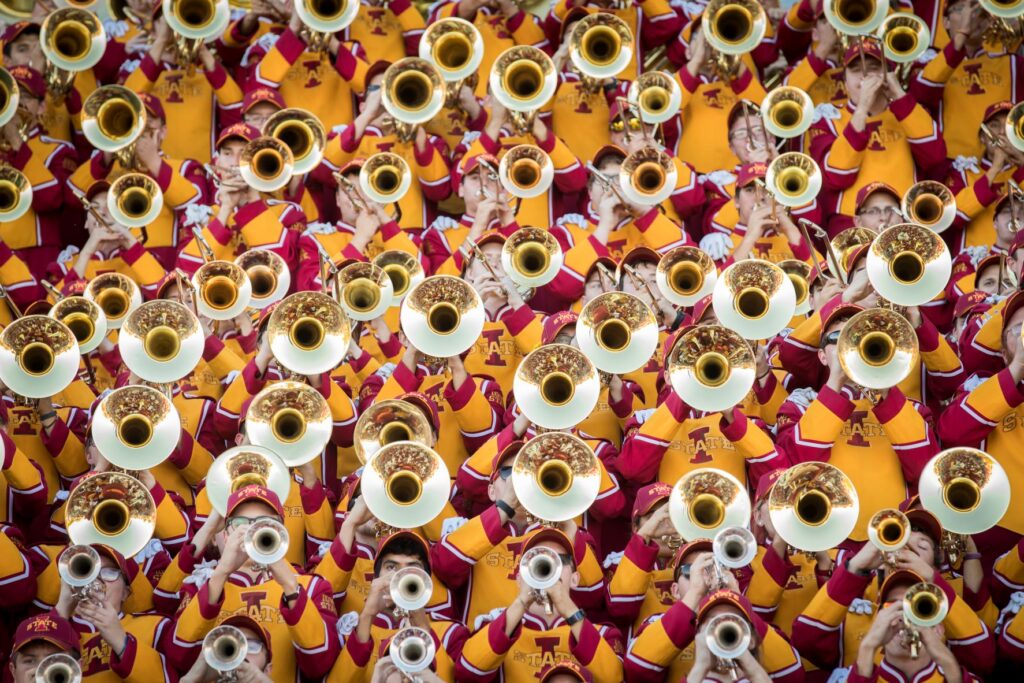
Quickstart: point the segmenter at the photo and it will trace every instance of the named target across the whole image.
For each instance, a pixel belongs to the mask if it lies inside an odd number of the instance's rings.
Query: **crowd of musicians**
[[[1024,0],[554,0],[441,0],[428,7],[406,0],[1,0],[0,132],[0,667],[11,683],[577,682],[932,682],[1015,681],[1024,658],[1024,195]]]

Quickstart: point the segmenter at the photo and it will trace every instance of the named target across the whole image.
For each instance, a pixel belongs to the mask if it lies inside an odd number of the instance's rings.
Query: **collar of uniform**
[[[121,252],[121,247],[116,247],[109,252],[102,252],[98,250],[93,254],[92,259],[99,261],[108,261],[120,256]]]
[[[374,625],[391,630],[397,630],[401,625],[401,619],[385,612],[380,612],[373,618]]]
[[[417,363],[417,371],[422,371],[425,376],[439,376],[444,374],[447,370],[447,366],[441,366],[437,368],[433,368],[429,365],[421,363]]]
[[[594,209],[589,199],[584,211],[587,221],[595,226],[599,223],[600,217]],[[616,225],[615,230],[619,230],[621,229],[631,222],[632,219],[628,214]]]
[[[257,586],[262,583],[251,577],[247,574],[241,571],[236,570],[229,575],[228,581],[234,585],[247,588]]]
[[[506,303],[492,314],[485,306],[484,309],[488,322],[498,322],[507,314],[513,310],[510,305]]]
[[[907,677],[895,667],[889,663],[884,656],[877,668],[880,669],[881,676],[886,680],[895,683],[915,683],[925,680],[934,673],[937,668],[937,664],[933,661],[927,666],[918,672],[911,678]]]
[[[523,618],[523,626],[532,630],[543,631],[551,631],[565,624],[565,620],[561,616],[557,616],[549,625],[541,618],[531,613],[525,612]]]

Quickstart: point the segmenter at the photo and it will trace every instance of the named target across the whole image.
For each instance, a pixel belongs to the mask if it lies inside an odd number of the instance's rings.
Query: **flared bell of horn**
[[[669,516],[673,525],[686,542],[701,538],[713,538],[720,531],[729,527],[746,526],[750,523],[751,504],[749,496],[744,485],[732,475],[724,471],[712,468],[697,468],[683,475],[674,485],[669,498]]]
[[[444,508],[450,494],[450,482],[448,470],[441,456],[430,448],[414,442],[396,442],[381,448],[365,466],[361,478],[361,492],[368,509],[378,520],[390,526],[401,529],[417,528],[433,520]]]
[[[557,75],[551,58],[541,50],[533,46],[519,45],[507,49],[498,56],[491,69],[489,76],[490,92],[502,105],[511,111],[526,113],[538,110],[553,97],[557,86]]]
[[[126,148],[137,140],[146,127],[146,114],[140,98],[132,91],[120,85],[106,85],[98,88],[88,95],[82,105],[82,131],[89,142],[98,150],[113,153]]]
[[[600,377],[592,362],[580,349],[563,344],[549,344],[535,349],[522,359],[516,371],[513,382],[513,394],[520,411],[533,423],[547,429],[563,429],[577,425],[585,419],[595,408],[601,390]]]
[[[730,569],[741,569],[750,565],[756,557],[758,546],[753,534],[745,527],[741,526],[723,528],[714,536],[712,550],[716,562],[723,567]]]
[[[295,373],[305,375],[317,375],[334,369],[343,361],[351,339],[351,330],[349,321],[341,307],[333,298],[320,292],[304,291],[290,295],[281,301],[274,310],[268,322],[267,334],[271,350],[277,362],[285,368]]]
[[[857,247],[865,244],[869,244],[879,235],[876,231],[863,227],[856,226],[842,231],[831,240],[831,247],[839,262],[838,265],[839,275],[843,280],[847,279],[846,265],[849,258]],[[833,267],[830,262],[829,269]]]
[[[200,314],[214,320],[231,320],[246,311],[252,296],[252,286],[246,272],[233,262],[221,260],[206,262],[193,274],[192,284],[198,294],[196,305]]]
[[[412,175],[407,162],[399,155],[388,152],[379,152],[370,156],[360,169],[359,176],[359,184],[362,191],[370,200],[383,204],[398,202],[405,196],[411,186],[412,180]]]
[[[753,635],[749,624],[740,614],[725,612],[716,615],[708,620],[705,630],[705,635],[708,649],[714,657],[727,662],[731,662],[738,659],[750,650],[750,645]]]
[[[881,24],[877,32],[878,37],[882,44],[884,54],[887,60],[898,64],[915,63],[927,50],[931,42],[931,32],[926,22],[915,14],[908,12],[897,12],[886,17]]]
[[[847,321],[840,334],[837,345],[837,353],[843,370],[850,380],[867,389],[882,390],[898,385],[917,367],[919,347],[917,337],[912,325],[899,313],[889,309],[874,308],[860,311]]]
[[[822,462],[806,462],[787,469],[774,484],[769,495],[769,515],[776,532],[790,545],[799,550],[810,552],[817,552],[835,547],[848,537],[856,525],[859,513],[859,501],[855,487],[847,475],[835,466]]]
[[[163,207],[163,195],[157,183],[147,175],[140,173],[128,173],[119,177],[112,183],[107,195],[107,205],[109,213],[115,222],[131,228],[140,228],[148,226],[158,217]]]
[[[981,8],[994,17],[1005,19],[1012,19],[1019,18],[1024,15],[1024,2],[1021,0],[979,0],[979,4]]]
[[[500,159],[498,172],[501,184],[512,196],[525,199],[539,196],[550,190],[554,177],[554,168],[550,156],[539,147],[531,144],[520,144],[511,149]]]
[[[64,323],[44,315],[30,315],[16,319],[0,332],[0,379],[13,393],[29,399],[48,398],[62,391],[73,382],[79,369],[80,353],[76,338]]]
[[[232,625],[222,624],[209,631],[203,640],[202,649],[203,658],[208,666],[215,671],[222,673],[234,671],[245,661],[247,652],[247,640],[242,631]]]
[[[288,467],[299,467],[322,454],[333,433],[333,421],[330,409],[325,398],[315,389],[308,384],[292,381],[281,381],[268,385],[252,399],[245,417],[245,431],[250,443],[268,448],[278,455]]]
[[[110,471],[85,475],[71,491],[65,504],[65,525],[69,539],[76,545],[102,544],[111,547],[126,557],[133,557],[147,545],[153,536],[156,523],[156,504],[148,489],[136,478],[124,473]]]
[[[645,123],[654,124],[666,122],[679,114],[682,100],[682,94],[679,86],[673,78],[663,71],[649,71],[642,74],[631,83],[628,93],[628,101],[638,108],[641,118]]]
[[[129,470],[142,470],[154,467],[168,458],[178,445],[182,424],[178,411],[163,393],[151,387],[140,385],[129,385],[114,390],[102,399],[92,420],[92,435],[98,450],[113,466]]]
[[[788,152],[778,156],[769,164],[765,178],[766,187],[777,203],[792,208],[803,206],[814,200],[822,189],[823,177],[818,164],[810,156],[797,152]]]
[[[154,300],[141,305],[130,314],[120,332],[119,345],[123,362],[137,376],[148,382],[161,383],[174,382],[190,374],[202,357],[205,340],[198,319],[190,310],[180,303],[170,300]]]
[[[787,139],[801,136],[809,129],[813,121],[814,111],[814,105],[809,95],[802,89],[792,86],[780,86],[775,88],[767,94],[760,108],[763,124],[768,133],[779,138]]]
[[[79,345],[80,354],[86,354],[96,349],[106,336],[108,329],[106,317],[101,308],[94,302],[80,296],[72,296],[61,299],[50,309],[48,316],[63,323],[71,331]]]
[[[303,109],[295,108],[287,108],[274,113],[264,124],[261,134],[280,140],[290,149],[293,159],[293,174],[300,175],[309,173],[321,163],[326,142],[326,132],[323,125],[315,115]]]
[[[461,18],[451,17],[432,22],[425,30],[419,42],[419,57],[432,63],[446,82],[456,82],[467,78],[476,73],[483,59],[484,45],[480,31],[471,23]]]
[[[78,8],[67,7],[56,10],[48,14],[39,31],[39,44],[48,62],[58,69],[74,73],[89,70],[98,64],[106,50],[107,40],[103,25],[95,14]]]
[[[190,40],[207,41],[218,38],[223,35],[230,21],[230,6],[228,0],[163,0],[162,5],[163,16],[169,27],[175,34]]]
[[[251,296],[247,306],[261,310],[284,298],[291,286],[291,272],[283,258],[274,252],[266,249],[249,249],[235,259],[233,263],[244,271],[251,285]]]
[[[416,566],[407,566],[400,569],[393,574],[389,586],[389,593],[395,606],[408,612],[423,609],[429,603],[433,589],[433,582],[429,573]]]
[[[722,325],[739,333],[744,339],[758,340],[772,338],[788,325],[796,310],[796,295],[790,278],[779,266],[768,261],[756,259],[747,259],[732,264],[719,276],[712,294],[712,304],[716,316]]]
[[[628,24],[622,19],[610,13],[599,12],[588,15],[577,21],[570,36],[569,47],[569,57],[576,69],[581,75],[596,79],[612,78],[621,72],[630,63],[633,53],[633,36]]]
[[[693,327],[682,334],[669,352],[666,365],[669,382],[678,395],[689,405],[699,410],[710,412],[725,411],[740,403],[750,391],[756,378],[756,362],[753,352],[745,339],[732,330],[716,325],[701,325]]]
[[[436,646],[433,636],[425,629],[413,626],[406,626],[395,633],[389,645],[388,655],[396,668],[410,678],[417,678],[419,673],[429,668],[436,655]]]
[[[104,273],[90,280],[83,295],[86,299],[99,305],[107,319],[107,324],[110,329],[118,329],[123,325],[129,314],[139,307],[142,303],[141,291],[134,281],[119,273]]]
[[[944,591],[937,585],[927,582],[921,582],[910,586],[904,595],[902,603],[904,620],[917,628],[928,628],[937,626],[943,622],[949,612],[949,601]]]
[[[391,280],[393,296],[391,306],[395,307],[399,306],[409,292],[425,278],[425,272],[422,265],[417,257],[407,252],[399,250],[387,250],[377,255],[373,260],[374,265],[382,269]]]
[[[919,481],[919,493],[922,506],[936,516],[946,531],[959,534],[975,534],[983,532],[998,524],[1009,508],[1011,490],[1008,476],[1002,465],[988,453],[973,448],[960,447],[948,449],[936,455],[926,464]]]
[[[879,295],[895,304],[905,306],[917,306],[929,302],[944,289],[951,273],[952,264],[949,250],[942,239],[934,231],[919,225],[906,223],[889,227],[875,238],[867,254],[866,264],[868,278]]]
[[[304,25],[312,30],[320,33],[333,34],[345,29],[354,21],[358,14],[360,4],[352,0],[297,0],[294,4],[294,10]]]
[[[480,337],[484,324],[484,312],[482,303],[476,291],[462,279],[446,275],[435,275],[425,279],[413,288],[403,301],[400,313],[401,327],[409,341],[416,349],[427,355],[438,357],[448,357],[461,354],[473,346]]]
[[[913,184],[902,197],[901,210],[907,221],[922,225],[939,234],[951,226],[956,217],[957,209],[955,198],[949,188],[943,184],[936,181],[925,180]]]
[[[824,15],[829,24],[839,33],[852,36],[865,36],[876,32],[888,14],[890,4],[889,0],[825,0],[823,4]]]
[[[432,442],[432,427],[420,409],[401,399],[387,399],[373,403],[363,411],[356,423],[353,438],[353,447],[359,461],[363,464],[372,459],[377,452],[386,445],[401,441],[415,442],[429,447]]]
[[[621,375],[630,373],[646,365],[657,349],[659,337],[659,324],[649,306],[637,296],[623,292],[606,292],[589,301],[582,310],[576,324],[576,339],[580,349],[600,371]]]
[[[709,255],[699,248],[691,246],[681,246],[673,249],[662,256],[656,271],[655,282],[660,292],[674,305],[686,307],[691,306],[704,297],[712,292],[718,277],[717,268]]]
[[[626,200],[635,204],[649,207],[658,205],[670,197],[676,188],[677,172],[672,158],[666,153],[654,147],[648,146],[635,151],[624,160],[619,171],[619,189]]]
[[[268,567],[279,561],[287,555],[289,544],[289,534],[284,525],[276,519],[269,519],[263,518],[249,525],[243,538],[243,548],[252,563],[258,567]]]
[[[0,166],[0,222],[8,222],[16,220],[26,214],[31,207],[33,196],[33,192],[31,184],[23,173],[12,167],[6,166]]]
[[[357,262],[344,267],[337,275],[341,305],[346,315],[353,321],[369,321],[382,316],[392,304],[394,296],[391,278],[379,267],[370,262]]]
[[[424,125],[440,113],[444,105],[446,90],[440,73],[429,61],[415,57],[405,57],[388,67],[383,76],[381,102],[386,111],[397,121],[410,125]]]
[[[561,248],[557,241],[549,231],[530,227],[524,227],[515,231],[504,243],[501,254],[502,267],[512,281],[522,287],[540,287],[553,281],[561,269],[564,261],[564,256]]]
[[[275,493],[282,503],[287,499],[292,481],[290,471],[280,457],[267,448],[249,444],[231,448],[225,451],[214,460],[207,474],[206,483],[206,491],[212,508],[225,517],[230,493],[249,485],[260,485]]]
[[[17,113],[20,99],[20,90],[15,80],[8,70],[0,67],[0,126],[5,125],[13,119]]]
[[[1007,116],[1004,128],[1007,139],[1011,145],[1017,150],[1024,151],[1024,101],[1013,106]]]
[[[887,553],[896,552],[904,547],[909,542],[911,530],[910,522],[905,514],[896,508],[885,508],[875,513],[868,522],[867,531],[868,540],[882,552]]]
[[[701,25],[705,40],[715,50],[726,55],[742,55],[750,52],[761,43],[766,33],[768,21],[767,15],[760,3],[755,0],[711,0],[705,8]]]
[[[559,522],[575,518],[587,511],[596,499],[600,489],[601,469],[596,455],[584,441],[570,434],[550,432],[535,436],[521,448],[514,459],[511,480],[513,488],[524,509],[533,516],[546,522]]]
[[[777,264],[789,277],[794,289],[796,304],[795,315],[805,315],[811,311],[808,280],[811,272],[811,266],[805,262],[794,259],[786,259]]]
[[[260,192],[270,193],[281,189],[288,184],[295,172],[294,161],[289,147],[279,139],[266,136],[262,136],[246,144],[242,152],[239,164],[239,172],[243,180],[251,187]]]
[[[35,675],[33,679],[34,683],[81,683],[82,677],[81,665],[76,658],[61,651],[47,656],[41,660],[36,668]]]
[[[57,570],[61,580],[73,589],[81,589],[87,587],[99,578],[101,563],[98,552],[90,546],[84,545],[69,545],[61,552],[57,560]]]

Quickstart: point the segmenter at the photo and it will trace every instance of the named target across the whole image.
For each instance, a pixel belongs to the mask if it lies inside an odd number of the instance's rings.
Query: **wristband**
[[[963,561],[974,560],[982,560],[982,553],[965,553],[963,556]]]
[[[283,599],[286,604],[293,601],[298,599],[300,595],[299,590],[291,594],[283,595]]]
[[[584,620],[587,617],[582,609],[578,609],[577,611],[565,619],[565,623],[570,627]]]
[[[502,500],[495,501],[495,507],[506,514],[509,519],[512,519],[515,515],[515,510],[506,502]]]

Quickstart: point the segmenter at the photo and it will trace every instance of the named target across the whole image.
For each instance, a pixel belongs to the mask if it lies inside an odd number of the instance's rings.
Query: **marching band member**
[[[24,619],[16,628],[10,655],[9,669],[15,683],[31,683],[36,680],[36,670],[51,655],[65,653],[74,661],[79,660],[79,638],[70,622],[57,614],[45,613]]]

